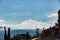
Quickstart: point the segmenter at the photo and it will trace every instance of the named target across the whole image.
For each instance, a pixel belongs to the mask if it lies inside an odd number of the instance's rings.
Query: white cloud
[[[2,22],[6,22],[6,20],[0,20],[0,24]]]
[[[58,16],[58,12],[53,12],[47,16],[48,20],[47,22],[51,24],[51,25],[55,25],[56,22],[57,24]]]
[[[5,16],[15,17],[24,16],[28,16],[32,14],[32,12],[28,11],[27,12],[19,13],[11,13],[8,15]]]
[[[0,26],[4,26],[6,24],[4,23],[8,21],[5,20],[0,20]]]
[[[58,15],[58,13],[53,13],[50,15],[48,15],[48,18],[55,17],[59,16]]]

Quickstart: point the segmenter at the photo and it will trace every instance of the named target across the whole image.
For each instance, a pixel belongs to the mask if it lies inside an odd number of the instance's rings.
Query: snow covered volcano
[[[45,28],[49,28],[50,25],[47,23],[40,21],[38,21],[30,19],[31,20],[26,20],[17,24],[4,24],[4,23],[0,26],[6,26],[7,28],[10,27],[12,29],[34,29],[38,28],[41,29]]]

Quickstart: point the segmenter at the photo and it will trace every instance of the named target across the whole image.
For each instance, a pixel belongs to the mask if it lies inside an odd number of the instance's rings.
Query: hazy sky
[[[23,20],[31,19],[41,21],[39,20],[43,21],[47,21],[49,18],[46,17],[49,16],[49,15],[58,11],[60,7],[60,3],[59,0],[1,0],[0,5],[0,19],[2,20],[13,21],[15,24],[15,22],[19,22]]]
[[[56,22],[57,20],[57,13],[60,8],[60,0],[1,0],[0,5],[0,21],[3,22],[4,21],[8,21],[5,23],[12,23],[10,24],[14,23],[13,24],[21,22],[25,20],[31,19],[34,20],[46,22]]]

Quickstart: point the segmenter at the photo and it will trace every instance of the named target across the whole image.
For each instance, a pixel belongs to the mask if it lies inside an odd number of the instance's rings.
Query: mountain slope
[[[42,22],[41,22],[34,20],[24,20],[26,21],[19,23],[21,24],[17,24],[17,27],[19,27],[23,29],[34,29],[38,28],[42,29],[44,26],[44,28],[48,28],[49,26],[49,24]]]

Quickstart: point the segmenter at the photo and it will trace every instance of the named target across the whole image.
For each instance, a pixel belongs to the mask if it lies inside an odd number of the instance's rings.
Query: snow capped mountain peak
[[[25,29],[36,29],[37,28],[42,29],[43,27],[46,28],[48,27],[46,26],[50,27],[48,26],[49,24],[42,22],[34,20],[26,20],[17,25],[17,27],[19,27]]]
[[[18,24],[4,24],[0,26],[6,26],[7,28],[10,27],[12,29],[34,29],[38,28],[41,29],[46,28],[44,29],[49,28],[50,25],[41,21],[38,21],[30,19],[28,20],[26,20]]]

